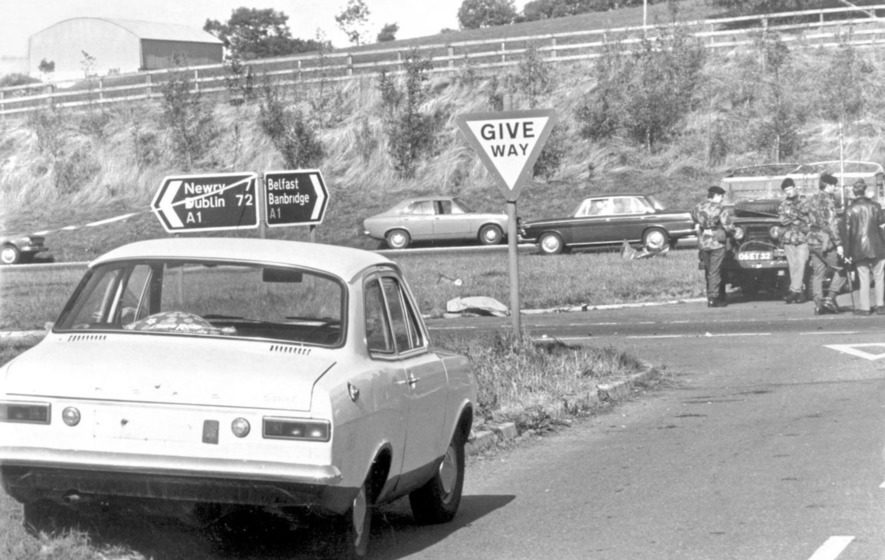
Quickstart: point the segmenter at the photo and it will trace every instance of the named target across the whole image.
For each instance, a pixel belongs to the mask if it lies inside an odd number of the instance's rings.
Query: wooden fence
[[[410,49],[396,48],[344,49],[331,52],[270,59],[249,61],[247,68],[254,78],[266,76],[281,85],[301,84],[306,85],[350,80],[386,71],[394,73],[402,71],[404,62],[413,52],[430,62],[432,73],[455,72],[468,67],[478,71],[495,71],[519,64],[528,49],[533,46],[544,59],[554,63],[585,61],[601,56],[606,46],[618,42],[627,49],[660,32],[660,28],[637,26],[455,42],[426,43]],[[777,33],[783,41],[797,48],[832,48],[846,43],[861,48],[885,45],[885,19],[878,18],[877,13],[885,13],[885,4],[856,8],[835,8],[687,22],[679,24],[708,48],[721,51],[747,48],[763,33]],[[43,107],[79,107],[148,100],[161,97],[161,86],[173,76],[185,73],[195,89],[207,94],[228,93],[231,80],[237,76],[224,64],[135,73],[88,79],[64,89],[46,84],[31,85],[0,89],[0,117],[19,116]]]

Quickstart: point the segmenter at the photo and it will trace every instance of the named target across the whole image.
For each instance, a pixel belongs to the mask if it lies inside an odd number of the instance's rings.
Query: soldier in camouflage
[[[724,285],[722,275],[722,270],[725,256],[727,235],[734,230],[731,212],[722,206],[725,190],[718,186],[713,186],[708,189],[707,199],[697,204],[691,212],[698,238],[699,256],[705,270],[707,303],[709,307],[723,307],[727,305],[724,295]]]
[[[782,243],[789,266],[790,280],[789,292],[785,298],[786,303],[801,303],[805,301],[803,293],[803,284],[805,271],[809,258],[809,248],[807,240],[810,229],[810,219],[805,201],[799,195],[798,190],[792,178],[785,178],[780,185],[785,197],[779,206],[778,211],[780,222],[786,229],[782,236]]]
[[[832,175],[825,173],[819,177],[819,191],[807,199],[807,207],[810,218],[810,230],[807,238],[813,275],[811,281],[816,314],[835,313],[839,311],[834,299],[845,283],[845,273],[839,263],[844,254],[837,214],[834,193],[838,181]],[[823,282],[828,271],[834,272],[825,298],[823,291]]]

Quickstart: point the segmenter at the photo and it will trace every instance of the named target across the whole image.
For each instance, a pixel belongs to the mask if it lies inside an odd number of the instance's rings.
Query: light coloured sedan
[[[484,245],[494,245],[504,242],[508,220],[505,213],[473,213],[465,203],[454,197],[419,197],[404,200],[385,212],[366,218],[363,223],[363,234],[385,242],[389,248],[396,249],[406,248],[416,241],[477,241]]]
[[[118,248],[94,260],[46,339],[0,369],[0,472],[5,490],[24,505],[24,522],[31,531],[63,529],[73,519],[93,519],[97,511],[134,506],[202,518],[210,511],[215,522],[244,508],[266,508],[278,515],[298,518],[307,512],[341,516],[340,557],[366,555],[373,505],[408,495],[416,521],[429,524],[451,520],[459,509],[465,466],[465,443],[470,432],[476,399],[476,383],[465,357],[432,348],[420,311],[396,263],[375,253],[329,245],[258,239],[184,238],[139,242]]]

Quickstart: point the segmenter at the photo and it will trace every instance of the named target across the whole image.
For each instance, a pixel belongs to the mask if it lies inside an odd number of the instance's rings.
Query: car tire
[[[538,245],[539,249],[542,254],[550,255],[561,254],[564,250],[564,242],[559,234],[551,232],[545,232],[538,238]]]
[[[367,557],[371,528],[372,508],[369,482],[365,481],[354,498],[343,519],[344,527],[339,536],[340,542],[335,558],[355,559]]]
[[[424,524],[431,524],[447,522],[453,519],[459,507],[462,494],[465,470],[465,446],[464,437],[460,430],[457,430],[436,470],[434,477],[423,486],[409,494],[409,499],[412,511],[417,522]]]
[[[7,244],[0,248],[0,262],[4,265],[10,265],[19,263],[21,260],[21,252],[15,245]]]
[[[479,229],[478,239],[482,245],[496,245],[501,243],[503,239],[503,231],[498,225],[488,224]]]
[[[386,242],[388,247],[392,249],[405,249],[410,245],[411,241],[409,233],[401,229],[396,229],[388,232],[385,237]]]
[[[670,242],[669,236],[665,230],[658,228],[652,228],[643,233],[642,243],[643,247],[649,251],[660,251],[667,247]]]

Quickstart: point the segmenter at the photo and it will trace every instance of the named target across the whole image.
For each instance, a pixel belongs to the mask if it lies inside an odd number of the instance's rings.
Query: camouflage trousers
[[[814,301],[818,303],[824,297],[823,288],[823,282],[828,271],[832,269],[832,276],[828,291],[828,293],[832,298],[839,294],[846,281],[845,271],[839,265],[838,260],[838,256],[835,250],[830,250],[825,252],[818,250],[812,250],[810,253],[810,259],[812,270],[812,275],[811,284]]]
[[[703,249],[699,250],[699,257],[705,269],[706,289],[707,298],[715,298],[720,299],[724,297],[724,285],[722,275],[722,271],[725,254],[725,247],[717,249]]]

